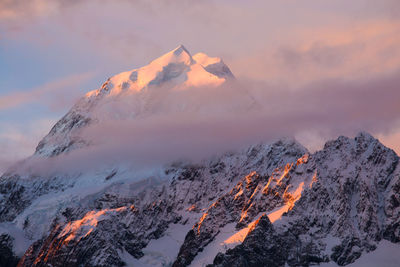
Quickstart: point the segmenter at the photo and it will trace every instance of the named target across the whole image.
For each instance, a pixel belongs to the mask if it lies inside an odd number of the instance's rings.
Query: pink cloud
[[[24,104],[35,102],[44,102],[45,105],[48,105],[52,108],[60,108],[60,103],[63,108],[66,105],[70,106],[77,99],[79,91],[74,91],[71,89],[92,78],[95,75],[91,72],[87,72],[89,73],[76,74],[65,77],[45,84],[41,86],[23,91],[19,91],[5,95],[0,96],[0,110],[4,110],[17,107]]]
[[[243,82],[225,88],[211,88],[207,91],[202,90],[198,93],[188,90],[186,94],[178,94],[165,100],[173,107],[183,103],[196,107],[196,105],[207,108],[201,112],[195,108],[184,112],[177,110],[167,112],[163,109],[154,115],[131,119],[118,119],[119,114],[113,118],[113,111],[122,112],[118,101],[106,107],[111,117],[103,117],[101,122],[83,130],[81,135],[93,144],[87,148],[73,151],[65,155],[40,162],[35,161],[28,167],[40,172],[45,172],[93,169],[118,163],[132,165],[136,167],[157,166],[182,159],[196,161],[214,156],[226,151],[236,150],[260,142],[270,142],[282,137],[300,137],[306,146],[316,148],[323,143],[319,137],[325,140],[342,135],[353,136],[360,131],[367,131],[380,137],[400,127],[400,110],[399,71],[391,75],[366,81],[338,81],[326,80],[310,85],[306,89],[294,90],[284,87],[271,87],[263,83]],[[256,97],[258,104],[252,108],[243,104],[244,100],[240,93],[234,98],[229,92],[245,88]],[[164,101],[151,103],[157,108]],[[400,141],[393,139],[397,148]],[[123,97],[129,103],[129,97]],[[146,108],[153,109],[152,105]]]
[[[308,83],[325,79],[338,79],[363,80],[369,77],[378,77],[395,71],[400,68],[400,21],[386,20],[366,21],[356,23],[352,25],[319,26],[310,28],[297,28],[292,31],[289,40],[284,40],[276,46],[268,47],[262,51],[257,51],[244,57],[237,57],[231,64],[233,69],[238,70],[237,75],[265,81],[272,83],[286,83],[294,87],[301,87]],[[249,68],[240,68],[245,65],[253,67]]]
[[[0,151],[3,151],[0,155],[0,173],[2,174],[6,169],[17,161],[21,160],[33,154],[34,149],[39,141],[46,133],[55,122],[55,119],[44,118],[36,120],[33,120],[22,125],[17,122],[11,123],[0,123]]]
[[[399,156],[400,154],[400,129],[398,128],[396,129],[392,129],[392,131],[384,133],[379,134],[378,137],[382,142],[385,146],[392,148]]]

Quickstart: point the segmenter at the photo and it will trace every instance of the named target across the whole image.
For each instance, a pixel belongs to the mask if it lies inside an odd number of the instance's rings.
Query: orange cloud
[[[393,149],[399,156],[400,154],[400,128],[398,128],[389,133],[383,134],[379,134],[378,137],[381,142],[386,146]]]
[[[42,0],[32,0],[28,1],[18,0],[0,0],[0,20],[18,20],[23,17],[40,16],[48,15],[55,12],[60,4],[56,1]]]
[[[257,51],[249,56],[235,59],[232,63],[232,69],[239,71],[236,75],[270,82],[285,83],[295,86],[300,86],[312,82],[325,79],[363,79],[393,72],[400,68],[400,21],[382,21],[378,20],[340,26],[330,26],[294,29],[288,40],[283,40],[276,46],[267,48],[263,51]],[[252,68],[243,68],[239,66],[250,66]]]

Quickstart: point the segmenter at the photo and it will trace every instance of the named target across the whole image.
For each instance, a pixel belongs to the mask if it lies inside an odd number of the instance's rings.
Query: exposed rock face
[[[47,136],[41,140],[36,148],[35,154],[45,156],[51,157],[56,156],[60,154],[85,145],[85,141],[80,138],[78,134],[80,129],[81,128],[89,124],[92,120],[92,119],[79,110],[79,105],[75,105],[75,107],[69,112],[60,120],[55,124]],[[82,99],[79,103],[84,102]]]
[[[387,193],[384,199],[384,212],[386,216],[383,226],[384,231],[383,234],[383,238],[391,241],[392,242],[400,242],[400,193],[399,195],[400,189],[400,163],[398,165],[391,181],[387,181],[388,183],[386,192]]]
[[[60,178],[60,177],[45,178],[41,177],[33,177],[30,179],[22,179],[19,175],[11,174],[5,174],[0,177],[0,192],[1,196],[0,201],[0,223],[2,222],[13,221],[19,213],[20,214],[27,207],[38,197],[50,193],[60,191],[73,186],[73,181]]]
[[[29,252],[21,259],[20,266],[80,266],[84,265],[89,266],[123,266],[125,265],[119,256],[118,252],[124,250],[133,256],[138,258],[144,255],[140,250],[147,245],[148,240],[160,237],[170,223],[177,223],[181,218],[174,213],[169,212],[170,208],[165,206],[165,202],[160,202],[144,207],[145,210],[138,210],[133,205],[128,208],[124,207],[116,209],[110,209],[88,212],[82,219],[70,222],[63,226],[56,225],[48,237],[43,240],[39,240],[32,245]]]
[[[276,222],[274,235],[280,236],[278,240],[282,240],[285,249],[278,251],[290,266],[305,266],[331,260],[342,266],[354,262],[361,254],[374,250],[381,239],[387,239],[393,242],[398,242],[398,202],[399,192],[398,188],[399,178],[398,157],[393,151],[386,148],[370,135],[362,133],[353,139],[341,137],[326,144],[323,150],[311,155],[307,163],[314,174],[315,178],[308,188],[304,189],[301,197],[290,211],[283,216],[281,220]],[[225,255],[220,254],[214,259],[214,264],[218,266],[228,266],[232,259],[238,259],[242,257],[243,249],[240,245],[238,249],[228,250]],[[249,234],[243,243],[247,250],[258,251],[253,258],[268,261],[268,257],[264,257],[259,247],[260,240],[251,239]],[[307,173],[295,173],[292,175],[307,175]],[[332,239],[337,241],[332,247]],[[279,264],[274,266],[284,266]]]
[[[0,266],[16,266],[19,260],[19,259],[13,252],[13,238],[6,234],[1,234],[0,237]]]
[[[174,266],[185,266],[189,264],[199,252],[211,242],[220,233],[220,229],[230,223],[235,223],[238,230],[246,226],[252,221],[261,213],[270,212],[278,207],[286,206],[289,210],[300,195],[294,191],[301,191],[302,184],[294,188],[297,182],[291,179],[290,172],[303,167],[299,165],[308,160],[308,153],[296,161],[299,164],[287,163],[284,168],[277,168],[273,171],[271,176],[268,175],[272,172],[265,172],[261,175],[254,171],[244,177],[228,192],[220,197],[208,207],[200,219],[186,237]]]
[[[288,140],[283,140],[270,145],[259,145],[237,154],[231,154],[200,165],[176,165],[166,168],[165,173],[172,177],[167,183],[163,182],[150,189],[142,191],[139,195],[124,199],[113,193],[115,189],[101,195],[87,207],[81,208],[70,208],[62,213],[64,218],[54,221],[52,230],[48,237],[35,242],[21,260],[20,265],[25,266],[43,266],[51,265],[56,266],[78,266],[82,264],[87,264],[91,266],[118,266],[123,264],[118,252],[126,251],[134,257],[139,258],[143,255],[142,249],[147,245],[150,240],[160,238],[171,223],[179,223],[184,224],[188,219],[179,214],[189,211],[195,217],[200,217],[202,212],[212,201],[225,192],[232,192],[231,184],[256,175],[245,175],[250,169],[255,170],[266,175],[279,166],[294,161],[305,152],[304,148],[295,142]],[[213,225],[217,229],[225,224]],[[86,214],[82,213],[87,210]]]
[[[245,266],[253,267],[262,266],[284,266],[288,255],[287,245],[286,241],[296,241],[294,236],[290,236],[291,240],[288,238],[283,239],[280,235],[277,234],[267,216],[264,215],[258,219],[252,229],[251,228],[244,242],[233,249],[229,249],[225,254],[220,253],[215,257],[213,265],[208,266],[232,266],[236,267]]]

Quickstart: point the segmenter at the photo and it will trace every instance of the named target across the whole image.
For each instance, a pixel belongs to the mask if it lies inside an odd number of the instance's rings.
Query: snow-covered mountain
[[[0,178],[0,266],[63,266],[306,266],[319,264],[332,266],[354,264],[377,251],[400,250],[400,172],[399,157],[369,134],[362,132],[354,138],[343,137],[327,142],[322,150],[312,153],[293,139],[285,138],[269,143],[261,143],[233,152],[221,151],[220,155],[197,162],[175,161],[153,169],[139,170],[124,165],[102,166],[96,169],[76,172],[62,172],[40,175],[25,168],[23,172],[16,165]],[[34,155],[26,161],[36,163],[35,159],[51,160],[96,145],[83,131],[93,125],[100,125],[108,120],[145,120],[159,114],[212,112],[216,108],[229,112],[246,110],[256,103],[245,90],[231,93],[241,99],[239,106],[228,101],[222,105],[185,97],[189,102],[181,103],[181,92],[188,92],[195,95],[203,90],[225,90],[235,78],[220,58],[211,58],[202,53],[192,56],[182,45],[144,67],[111,77],[101,88],[88,93],[59,121],[39,144]],[[395,259],[390,262],[396,267],[399,262]]]
[[[220,58],[209,57],[203,53],[196,54],[192,57],[188,51],[182,45],[151,62],[147,66],[118,74],[110,78],[98,89],[91,91],[78,101],[70,111],[59,121],[55,125],[44,139],[38,144],[35,154],[47,157],[56,155],[87,145],[92,140],[84,140],[81,135],[82,128],[92,123],[100,123],[105,120],[114,119],[139,118],[175,112],[204,112],[221,105],[221,103],[213,103],[207,98],[207,103],[200,97],[196,99],[196,97],[189,98],[182,95],[188,90],[192,96],[201,95],[201,91],[212,88],[219,88],[225,83],[234,79],[233,74]],[[232,94],[241,98],[241,107],[236,105],[231,107],[223,106],[224,109],[232,110],[251,106],[254,102],[246,92],[236,92],[232,90]],[[181,101],[183,96],[185,102]]]

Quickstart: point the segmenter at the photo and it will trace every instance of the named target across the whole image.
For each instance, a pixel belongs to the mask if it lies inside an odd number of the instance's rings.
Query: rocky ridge
[[[86,265],[95,266],[124,266],[125,262],[120,253],[126,252],[141,263],[140,259],[147,257],[145,250],[151,240],[161,239],[171,225],[191,225],[176,254],[173,266],[188,266],[205,249],[216,240],[226,225],[234,224],[233,237],[241,231],[245,233],[241,238],[235,239],[230,249],[221,248],[215,259],[210,258],[209,263],[218,266],[243,266],[244,262],[250,266],[258,266],[262,262],[268,266],[306,266],[323,262],[333,261],[340,265],[352,263],[363,254],[374,250],[381,240],[385,239],[395,243],[399,242],[399,197],[400,174],[397,155],[367,133],[361,133],[353,139],[342,137],[327,143],[323,150],[311,154],[295,142],[288,140],[282,140],[270,145],[257,145],[237,154],[231,154],[197,165],[172,164],[163,171],[170,179],[155,182],[140,193],[124,198],[117,193],[121,185],[113,185],[91,200],[89,205],[82,207],[71,205],[54,218],[49,234],[36,242],[29,248],[20,262],[20,266],[61,266],[65,264],[72,266]],[[276,265],[268,265],[269,260]]]
[[[214,261],[214,266],[227,266],[234,262],[240,266],[240,262],[249,260],[247,266],[259,266],[257,263],[270,260],[271,256],[268,251],[272,249],[278,251],[273,255],[278,259],[284,258],[287,264],[291,266],[306,266],[323,262],[333,261],[340,265],[346,265],[355,261],[362,254],[374,250],[380,241],[384,239],[394,242],[398,242],[399,229],[398,227],[399,197],[398,185],[399,181],[399,157],[391,150],[386,148],[370,135],[362,132],[354,139],[340,137],[336,140],[328,142],[323,150],[311,155],[307,163],[311,171],[308,176],[316,175],[311,185],[304,189],[301,197],[292,208],[278,221],[272,226],[266,222],[256,225],[240,246],[226,252],[218,254]],[[271,243],[262,241],[265,234],[278,237]],[[293,176],[308,174],[294,172]],[[266,250],[266,254],[256,252]]]
[[[150,240],[160,238],[164,233],[170,224],[186,224],[191,223],[191,218],[199,218],[213,199],[217,199],[218,195],[229,190],[231,182],[237,181],[247,173],[248,169],[256,170],[260,173],[269,173],[280,165],[293,161],[304,153],[305,149],[293,141],[283,140],[270,145],[260,145],[252,147],[238,154],[232,154],[210,161],[203,165],[174,165],[166,169],[165,173],[171,176],[170,181],[161,183],[139,194],[128,199],[121,199],[117,194],[113,194],[118,188],[111,188],[92,201],[92,206],[85,209],[69,208],[61,214],[63,218],[54,221],[51,232],[47,237],[34,243],[20,262],[24,266],[32,265],[36,261],[43,265],[63,266],[59,263],[72,265],[79,263],[97,266],[106,266],[110,264],[122,267],[123,261],[117,256],[119,251],[126,251],[134,257],[140,258],[143,254],[142,250]],[[114,221],[120,222],[115,225]]]

